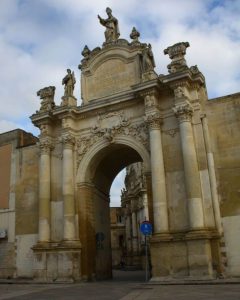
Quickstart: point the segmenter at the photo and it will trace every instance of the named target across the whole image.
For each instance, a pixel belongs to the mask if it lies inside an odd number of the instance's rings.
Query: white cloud
[[[68,67],[74,70],[77,78],[80,79],[80,74],[77,67],[81,59],[81,52],[85,44],[92,48],[100,46],[104,40],[104,29],[98,22],[97,13],[106,18],[105,7],[110,6],[113,10],[113,15],[119,19],[121,37],[128,39],[133,26],[137,27],[141,34],[141,41],[152,43],[158,73],[167,73],[167,65],[170,61],[163,53],[164,48],[179,41],[189,41],[191,46],[187,51],[186,59],[189,65],[197,64],[205,76],[210,97],[239,92],[240,70],[240,9],[240,1],[236,0],[215,1],[211,0],[200,1],[184,0],[170,0],[166,1],[152,0],[148,1],[140,0],[119,1],[107,0],[98,1],[68,0],[41,0],[37,1],[23,0],[0,0],[0,61],[1,65],[0,82],[0,103],[1,107],[0,119],[16,124],[23,124],[24,128],[33,128],[28,117],[39,108],[39,99],[36,95],[37,90],[45,86],[56,85],[56,103],[59,104],[63,93],[61,81]],[[80,81],[77,82],[75,93],[80,105]]]

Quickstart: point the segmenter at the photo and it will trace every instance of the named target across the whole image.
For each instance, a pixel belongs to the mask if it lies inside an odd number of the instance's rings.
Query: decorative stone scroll
[[[37,96],[39,96],[41,100],[42,99],[41,103],[40,112],[47,112],[52,110],[55,106],[54,100],[55,90],[56,89],[55,86],[50,86],[41,89],[37,92]]]
[[[185,103],[180,105],[176,105],[173,109],[174,112],[180,123],[183,122],[190,122],[192,117],[193,111],[193,109],[191,105],[188,101],[185,101]]]
[[[162,132],[167,135],[171,136],[173,138],[177,133],[178,131],[179,133],[179,128],[173,128],[175,129],[163,130]]]
[[[61,140],[64,146],[64,148],[72,148],[74,146],[75,142],[75,138],[72,134],[68,133],[69,134],[64,134],[61,138]]]
[[[145,123],[141,123],[139,124],[135,124],[131,126],[127,125],[128,126],[119,126],[108,128],[104,128],[102,129],[98,127],[93,128],[90,135],[85,137],[82,137],[78,138],[76,143],[77,145],[77,160],[78,164],[79,164],[85,154],[95,143],[102,139],[106,140],[110,143],[115,143],[114,139],[119,135],[131,136],[132,137],[136,140],[143,144],[147,148],[149,148],[148,133],[147,127]]]

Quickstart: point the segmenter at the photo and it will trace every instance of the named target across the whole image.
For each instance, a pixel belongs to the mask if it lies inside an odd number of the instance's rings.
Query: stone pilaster
[[[73,159],[73,147],[75,142],[75,138],[71,134],[67,134],[62,137],[63,149],[63,177],[62,188],[64,207],[64,232],[63,236],[65,241],[72,241],[76,239],[75,220],[75,214],[74,191],[74,182]]]
[[[202,118],[203,131],[204,139],[207,155],[208,166],[210,183],[212,196],[215,219],[216,226],[219,233],[222,234],[223,231],[221,219],[221,215],[219,202],[217,190],[217,184],[215,171],[215,167],[212,149],[211,148],[209,135],[208,126],[206,115],[205,114]]]
[[[39,237],[38,239],[39,243],[48,243],[50,240],[50,199],[51,195],[50,184],[50,178],[51,172],[50,168],[51,162],[51,151],[53,148],[53,144],[51,138],[47,137],[42,139],[39,144],[40,148],[39,181]]]
[[[161,130],[161,117],[159,112],[155,109],[151,109],[149,110],[146,106],[146,116],[145,120],[147,123],[149,128],[150,142],[151,161],[152,183],[153,207],[154,231],[155,234],[160,233],[164,233],[168,232],[169,227],[168,222],[168,218],[167,197],[166,192],[165,173],[163,155],[162,147]],[[155,101],[153,97],[146,99],[149,96],[145,96],[145,105],[149,107],[154,106],[154,101]]]
[[[137,218],[136,211],[133,211],[131,216],[132,218],[132,242],[133,250],[133,254],[136,254],[138,251],[138,240],[137,223]]]
[[[203,229],[204,225],[203,209],[202,200],[201,187],[198,166],[192,126],[191,122],[193,110],[189,102],[186,100],[180,104],[176,105],[173,109],[176,116],[179,122],[182,149],[184,166],[186,189],[187,193],[189,217],[190,229],[193,230]]]
[[[149,220],[149,213],[148,202],[147,193],[145,192],[142,197],[143,197],[143,214],[144,220]]]
[[[126,218],[125,230],[126,232],[126,241],[127,251],[127,255],[129,255],[132,251],[131,235],[131,217],[129,213],[127,213]]]

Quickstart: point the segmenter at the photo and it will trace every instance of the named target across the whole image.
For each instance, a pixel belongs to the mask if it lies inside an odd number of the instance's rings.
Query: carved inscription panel
[[[83,92],[84,100],[90,101],[99,98],[117,93],[123,91],[130,89],[130,86],[139,82],[139,78],[137,70],[136,62],[125,63],[121,60],[116,58],[104,62],[91,74],[83,76],[85,83],[83,87],[84,88]]]

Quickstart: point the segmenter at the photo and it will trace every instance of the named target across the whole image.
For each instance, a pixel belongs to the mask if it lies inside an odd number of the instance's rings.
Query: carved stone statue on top
[[[112,10],[108,7],[107,6],[106,12],[108,16],[108,18],[106,19],[101,18],[98,14],[99,23],[106,27],[105,34],[106,43],[112,42],[117,40],[119,38],[120,34],[118,25],[118,21],[112,14]]]
[[[155,63],[153,54],[151,44],[148,44],[148,47],[145,47],[142,52],[141,59],[142,57],[142,71],[145,73],[153,70],[155,66]]]
[[[73,92],[76,81],[75,77],[74,72],[73,72],[69,69],[67,69],[67,75],[63,78],[62,83],[64,86],[65,84],[64,91],[64,96],[67,97],[72,96],[73,98]]]
[[[153,79],[157,77],[157,75],[154,70],[155,64],[155,62],[152,50],[151,44],[149,44],[143,48],[141,55],[140,53],[140,60],[142,72],[142,80],[144,81]]]

